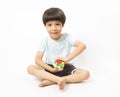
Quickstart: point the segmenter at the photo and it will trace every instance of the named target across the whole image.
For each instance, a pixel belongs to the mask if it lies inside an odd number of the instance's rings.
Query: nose
[[[54,24],[51,28],[52,30],[56,30],[56,26]]]

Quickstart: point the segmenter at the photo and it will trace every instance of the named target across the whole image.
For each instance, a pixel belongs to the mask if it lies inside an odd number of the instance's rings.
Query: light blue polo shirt
[[[44,52],[45,56],[45,62],[48,64],[53,64],[55,59],[58,57],[67,57],[71,52],[72,47],[74,47],[75,39],[74,39],[67,33],[63,33],[65,34],[62,34],[61,38],[58,40],[54,40],[50,38],[50,36],[45,37],[41,42],[40,46],[39,51]]]

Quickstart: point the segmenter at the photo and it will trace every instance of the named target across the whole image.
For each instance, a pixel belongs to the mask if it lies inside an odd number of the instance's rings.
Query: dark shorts
[[[46,71],[51,73],[57,76],[66,76],[72,74],[76,69],[76,67],[69,63],[67,64],[65,64],[65,66],[63,70],[59,72],[53,73],[49,71],[45,70]],[[54,68],[53,65],[49,64],[48,65]]]

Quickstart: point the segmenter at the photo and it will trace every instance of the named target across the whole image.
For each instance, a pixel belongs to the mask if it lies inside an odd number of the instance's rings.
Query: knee
[[[85,79],[87,79],[91,76],[90,75],[89,71],[85,70],[84,70],[83,74]]]
[[[82,76],[83,80],[84,80],[88,79],[90,76],[90,74],[88,70],[79,70],[75,72],[77,73],[75,74],[79,74],[81,79]]]
[[[29,65],[27,69],[27,71],[29,74],[33,74],[34,70],[35,67],[33,65]]]

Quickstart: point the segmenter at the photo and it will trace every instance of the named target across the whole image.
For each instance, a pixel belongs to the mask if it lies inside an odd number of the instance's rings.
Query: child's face
[[[61,22],[59,21],[53,20],[55,21],[48,21],[45,26],[50,36],[53,40],[57,40],[60,39],[61,35],[61,33],[63,26]]]

